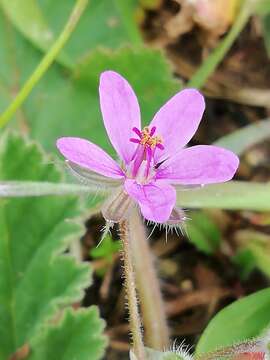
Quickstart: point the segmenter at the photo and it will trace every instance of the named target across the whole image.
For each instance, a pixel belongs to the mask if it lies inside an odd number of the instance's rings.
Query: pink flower
[[[204,98],[196,89],[186,89],[173,96],[156,114],[148,127],[141,129],[140,110],[136,96],[128,82],[116,72],[108,71],[101,74],[99,90],[100,96],[100,103],[104,124],[111,142],[121,160],[120,165],[98,146],[85,139],[70,137],[64,137],[57,140],[57,147],[67,160],[72,171],[81,178],[91,183],[96,182],[107,185],[113,189],[112,194],[104,204],[102,211],[106,221],[117,222],[125,218],[134,204],[138,204],[143,215],[146,219],[157,223],[176,224],[183,220],[183,212],[175,208],[176,200],[176,187],[186,185],[198,185],[223,182],[230,180],[234,176],[239,164],[239,158],[229,150],[214,146],[201,145],[184,148],[197,130],[205,108]]]

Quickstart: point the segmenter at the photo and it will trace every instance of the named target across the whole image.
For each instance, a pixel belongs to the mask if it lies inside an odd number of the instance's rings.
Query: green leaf
[[[40,8],[35,0],[13,0],[11,3],[6,0],[1,0],[0,5],[4,11],[6,15],[19,31],[24,35],[29,38],[32,42],[38,46],[38,48],[47,49],[52,43],[54,39],[54,35],[50,29],[44,17]]]
[[[139,0],[139,1],[143,8],[151,10],[155,10],[160,7],[161,7],[162,3],[162,0]]]
[[[141,45],[142,41],[139,29],[136,23],[135,15],[137,6],[137,0],[115,0],[111,1],[103,0],[91,0],[78,25],[64,51],[75,61],[85,56],[88,52],[100,47],[104,47],[114,49],[125,44]],[[37,0],[51,28],[55,33],[59,33],[63,27],[74,5],[74,0],[65,0],[64,7],[61,1],[56,2],[53,0]]]
[[[44,333],[33,342],[33,349],[30,354],[29,360],[43,360],[47,359],[54,360],[94,360],[101,359],[103,354],[106,341],[104,337],[101,335],[104,328],[104,322],[100,320],[98,312],[96,307],[91,307],[90,309],[73,311],[66,311],[64,317],[57,326],[48,328],[45,334]]]
[[[118,252],[121,248],[121,242],[119,241],[113,241],[112,237],[108,235],[102,240],[102,241],[99,246],[96,247],[90,250],[90,255],[94,258],[104,258],[109,262],[111,262],[114,254]]]
[[[233,262],[239,267],[239,275],[243,280],[247,279],[250,274],[254,269],[256,266],[255,260],[253,255],[249,249],[244,249],[239,251],[238,251],[236,255],[232,258]]]
[[[264,233],[258,231],[246,230],[240,230],[235,234],[235,238],[239,248],[239,251],[234,260],[237,263],[242,267],[243,275],[247,275],[256,267],[263,272],[266,276],[270,277],[270,255],[269,236]]]
[[[227,183],[211,185],[207,185],[201,188],[185,191],[177,190],[177,205],[185,208],[218,208],[234,210],[242,210],[244,209],[262,211],[266,211],[270,210],[270,183],[256,183],[237,181],[231,181]]]
[[[265,140],[270,137],[270,119],[266,119],[250,125],[246,126],[227,135],[221,138],[213,144],[222,147],[229,149],[238,155],[242,155],[247,149],[256,144]]]
[[[219,348],[226,347],[253,337],[259,336],[270,324],[270,314],[269,310],[270,304],[270,288],[268,288],[236,301],[219,312],[210,322],[200,338],[199,342],[196,349],[196,355],[201,355],[207,352],[215,351]]]
[[[71,241],[80,237],[84,229],[75,218],[80,215],[82,210],[76,198],[72,197],[67,197],[59,199],[44,197],[42,198],[24,198],[4,200],[0,200],[0,343],[0,359],[6,359],[21,346],[26,343],[32,343],[37,335],[46,328],[52,317],[57,315],[59,309],[78,301],[83,297],[83,289],[90,284],[90,276],[89,265],[77,264],[71,256],[63,253]],[[0,141],[0,179],[4,181],[8,179],[48,181],[56,182],[62,179],[61,175],[52,164],[48,164],[49,159],[44,156],[36,145],[25,141],[19,136],[12,134],[2,134]]]
[[[131,43],[137,46],[143,42],[135,19],[136,9],[138,5],[136,0],[116,0],[112,1],[102,0],[91,0],[78,25],[59,60],[65,66],[72,67],[78,59],[99,46],[107,47],[113,49],[118,47],[124,43]],[[1,0],[0,3],[14,26],[37,48],[46,52],[64,26],[71,12],[74,5],[74,0],[57,1],[51,0],[13,0],[11,4],[8,0]]]
[[[192,220],[186,222],[187,233],[189,241],[195,245],[199,250],[207,254],[211,254],[216,251],[220,244],[221,238],[221,234],[218,228],[209,215],[202,211],[200,212],[194,212],[188,213],[188,217]]]
[[[0,7],[0,96],[0,112],[2,112],[9,103],[16,93],[18,89],[25,81],[35,68],[40,60],[41,56],[40,52],[34,49],[11,25]],[[20,110],[18,117],[23,125],[25,119],[23,110]],[[24,59],[23,65],[21,59]]]
[[[270,4],[268,0],[251,0],[249,1],[253,1],[255,6],[255,10],[256,14],[261,15],[267,15],[270,11]]]

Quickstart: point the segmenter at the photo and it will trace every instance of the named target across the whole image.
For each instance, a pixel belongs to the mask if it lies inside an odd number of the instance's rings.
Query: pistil
[[[156,131],[156,127],[154,125],[151,129],[148,127],[144,127],[142,131],[135,127],[131,130],[139,137],[137,138],[130,138],[130,141],[139,144],[134,154],[132,159],[133,163],[132,170],[132,177],[139,175],[140,179],[147,180],[151,171],[151,167],[154,167],[154,155],[157,147],[160,150],[164,150],[163,142],[161,137],[157,135],[155,137],[154,135]],[[140,168],[143,166],[143,169]]]

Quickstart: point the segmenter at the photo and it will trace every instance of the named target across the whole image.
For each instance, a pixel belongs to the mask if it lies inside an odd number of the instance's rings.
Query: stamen
[[[142,131],[140,131],[137,127],[133,127],[132,131],[140,138],[138,139],[134,138],[130,138],[129,140],[134,143],[139,143],[145,147],[145,148],[150,147],[154,150],[157,146],[160,150],[164,150],[164,146],[162,144],[162,138],[159,136],[153,136],[156,130],[156,126],[154,126],[150,129],[149,127],[144,127]]]
[[[130,138],[129,141],[135,143],[140,143],[140,140],[135,138]]]
[[[160,143],[156,144],[156,147],[160,149],[160,150],[164,150],[164,146]]]
[[[153,126],[150,132],[150,136],[153,136],[156,130],[156,129],[155,125],[154,128]]]
[[[137,127],[133,127],[132,131],[141,138],[142,134],[142,133]]]

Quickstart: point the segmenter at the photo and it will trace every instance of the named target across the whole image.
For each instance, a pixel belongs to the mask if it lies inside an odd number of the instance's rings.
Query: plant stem
[[[144,328],[145,330],[145,341],[146,345],[157,350],[163,350],[169,346],[169,330],[167,324],[163,301],[159,283],[154,265],[153,256],[146,237],[145,228],[142,222],[141,217],[136,208],[134,210],[129,219],[130,226],[130,230],[132,254],[133,256],[139,297],[142,311]]]
[[[128,221],[124,220],[119,225],[120,231],[120,235],[123,245],[123,250],[124,272],[126,292],[128,304],[129,315],[129,319],[132,337],[134,352],[138,360],[144,360],[145,358],[144,346],[142,336],[141,325],[141,321],[139,313],[137,297],[136,290],[136,285],[134,272],[133,268],[132,251],[130,244],[130,231]]]
[[[69,18],[63,30],[52,46],[48,52],[43,58],[28,80],[26,82],[9,106],[0,117],[0,128],[4,126],[12,117],[17,110],[23,103],[26,99],[34,87],[45,73],[53,62],[59,53],[66,43],[73,31],[85,9],[87,5],[89,0],[77,0],[75,5]]]
[[[208,56],[204,62],[195,73],[192,77],[187,84],[188,87],[192,87],[199,88],[203,87],[209,76],[213,73],[228,51],[237,37],[244,27],[248,20],[254,7],[249,4],[248,5],[248,1],[243,1],[241,8],[237,17],[230,30],[226,36],[212,53]]]

